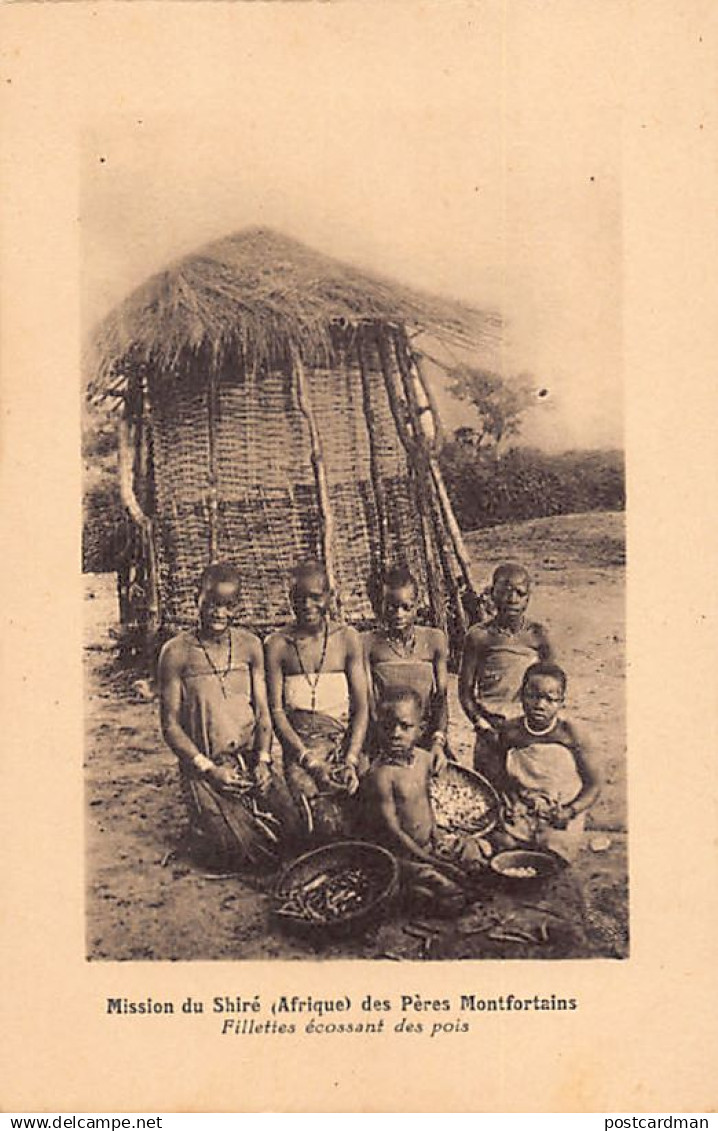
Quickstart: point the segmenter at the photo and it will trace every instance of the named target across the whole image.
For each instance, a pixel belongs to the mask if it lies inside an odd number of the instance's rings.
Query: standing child
[[[446,762],[448,711],[447,641],[443,630],[417,625],[419,594],[417,582],[406,566],[396,566],[385,573],[382,583],[379,627],[365,633],[363,637],[369,684],[371,716],[371,744],[376,742],[376,705],[390,688],[412,686],[422,698],[422,722],[418,743],[432,752],[434,772],[440,773]]]
[[[523,717],[506,723],[500,731],[498,744],[503,767],[503,788],[509,802],[505,820],[505,830],[513,840],[554,851],[568,860],[573,860],[580,845],[587,811],[595,802],[600,792],[599,777],[591,759],[585,739],[578,735],[575,725],[561,716],[566,687],[566,675],[558,665],[545,662],[532,665],[525,673],[521,693]]]
[[[506,562],[495,570],[492,581],[491,595],[496,611],[494,618],[487,624],[473,626],[466,636],[459,679],[459,694],[461,705],[474,726],[476,733],[473,767],[495,782],[500,772],[497,742],[497,732],[504,722],[521,714],[520,691],[525,670],[533,663],[552,659],[552,648],[544,627],[526,616],[531,590],[530,576],[522,566]]]
[[[423,699],[414,687],[393,687],[387,689],[377,706],[378,754],[362,784],[363,816],[364,831],[373,839],[385,845],[400,858],[403,890],[406,900],[413,907],[443,915],[458,913],[466,903],[460,884],[465,876],[456,866],[438,859],[435,849],[436,830],[429,789],[433,761],[431,752],[417,745],[422,723]]]

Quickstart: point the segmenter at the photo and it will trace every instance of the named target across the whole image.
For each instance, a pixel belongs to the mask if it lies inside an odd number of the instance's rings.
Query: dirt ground
[[[527,564],[535,581],[530,613],[548,626],[569,679],[567,712],[591,738],[604,779],[603,793],[589,816],[587,842],[574,866],[538,889],[508,893],[487,881],[468,910],[456,921],[422,920],[416,923],[396,915],[360,939],[339,943],[311,943],[286,935],[271,918],[271,884],[239,877],[217,878],[202,872],[182,851],[184,819],[175,760],[161,740],[156,703],[141,697],[128,673],[116,671],[111,627],[118,619],[113,575],[86,576],[85,658],[87,702],[85,767],[87,803],[87,956],[94,960],[298,959],[355,957],[381,959],[625,957],[628,947],[624,662],[624,531],[622,515],[594,514],[537,520],[468,535],[478,580],[486,581],[496,563],[510,558]],[[456,679],[452,677],[451,744],[463,762],[470,763],[473,736],[456,700]],[[609,846],[598,853],[590,847],[598,832],[606,832]]]

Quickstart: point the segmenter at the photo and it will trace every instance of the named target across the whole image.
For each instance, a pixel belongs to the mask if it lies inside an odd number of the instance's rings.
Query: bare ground
[[[575,865],[540,890],[516,895],[487,885],[476,902],[455,922],[424,921],[418,926],[397,915],[359,940],[321,945],[293,939],[277,927],[271,917],[270,880],[208,877],[182,853],[183,817],[175,761],[160,737],[156,704],[138,697],[131,677],[115,670],[113,643],[107,631],[116,620],[114,580],[109,574],[86,577],[86,632],[87,955],[94,960],[289,959],[356,957],[375,959],[624,957],[628,946],[624,667],[624,532],[623,515],[591,514],[539,520],[483,531],[467,536],[478,575],[487,581],[493,566],[508,558],[526,563],[535,581],[531,613],[548,625],[570,679],[567,711],[591,736],[606,785],[590,816],[588,842],[598,830],[609,832],[610,846],[599,854],[586,845]],[[462,761],[470,762],[473,735],[458,706],[453,679],[451,741]]]

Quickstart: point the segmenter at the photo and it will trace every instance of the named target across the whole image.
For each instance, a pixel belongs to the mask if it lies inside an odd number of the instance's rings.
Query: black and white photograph
[[[604,1126],[708,1126],[715,1104],[716,774],[716,351],[715,92],[718,10],[706,0],[657,5],[647,0],[260,0],[27,3],[0,4],[0,351],[3,542],[3,1018],[4,1108],[10,1123],[174,1129],[174,1122],[273,1113],[473,1113],[501,1124],[555,1114]]]
[[[79,213],[84,381],[82,415],[87,960],[101,961],[626,959],[629,951],[625,688],[625,507],[622,342],[622,222],[620,120],[614,90],[586,80],[589,45],[562,61],[561,83],[547,91],[532,51],[550,32],[537,7],[507,27],[494,6],[425,8],[421,18],[402,5],[362,22],[353,6],[311,6],[301,35],[293,22],[259,17],[236,48],[242,63],[226,73],[221,106],[197,88],[182,106],[96,115],[82,135]],[[573,81],[574,112],[564,121],[559,98]]]

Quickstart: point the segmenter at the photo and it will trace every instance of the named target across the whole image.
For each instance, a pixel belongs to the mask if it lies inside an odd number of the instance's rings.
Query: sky
[[[87,328],[149,275],[212,239],[257,224],[279,229],[326,253],[430,291],[500,310],[507,322],[500,358],[472,358],[478,364],[495,363],[506,373],[528,371],[547,392],[525,420],[524,441],[551,450],[622,445],[620,111],[611,77],[595,66],[596,56],[616,57],[616,5],[565,5],[566,21],[542,20],[542,4],[517,3],[216,4],[200,25],[194,5],[176,5],[161,40],[149,30],[143,49],[113,68],[104,68],[101,45],[84,81],[87,112],[81,146],[82,297]],[[465,409],[438,391],[447,427],[466,422]]]

